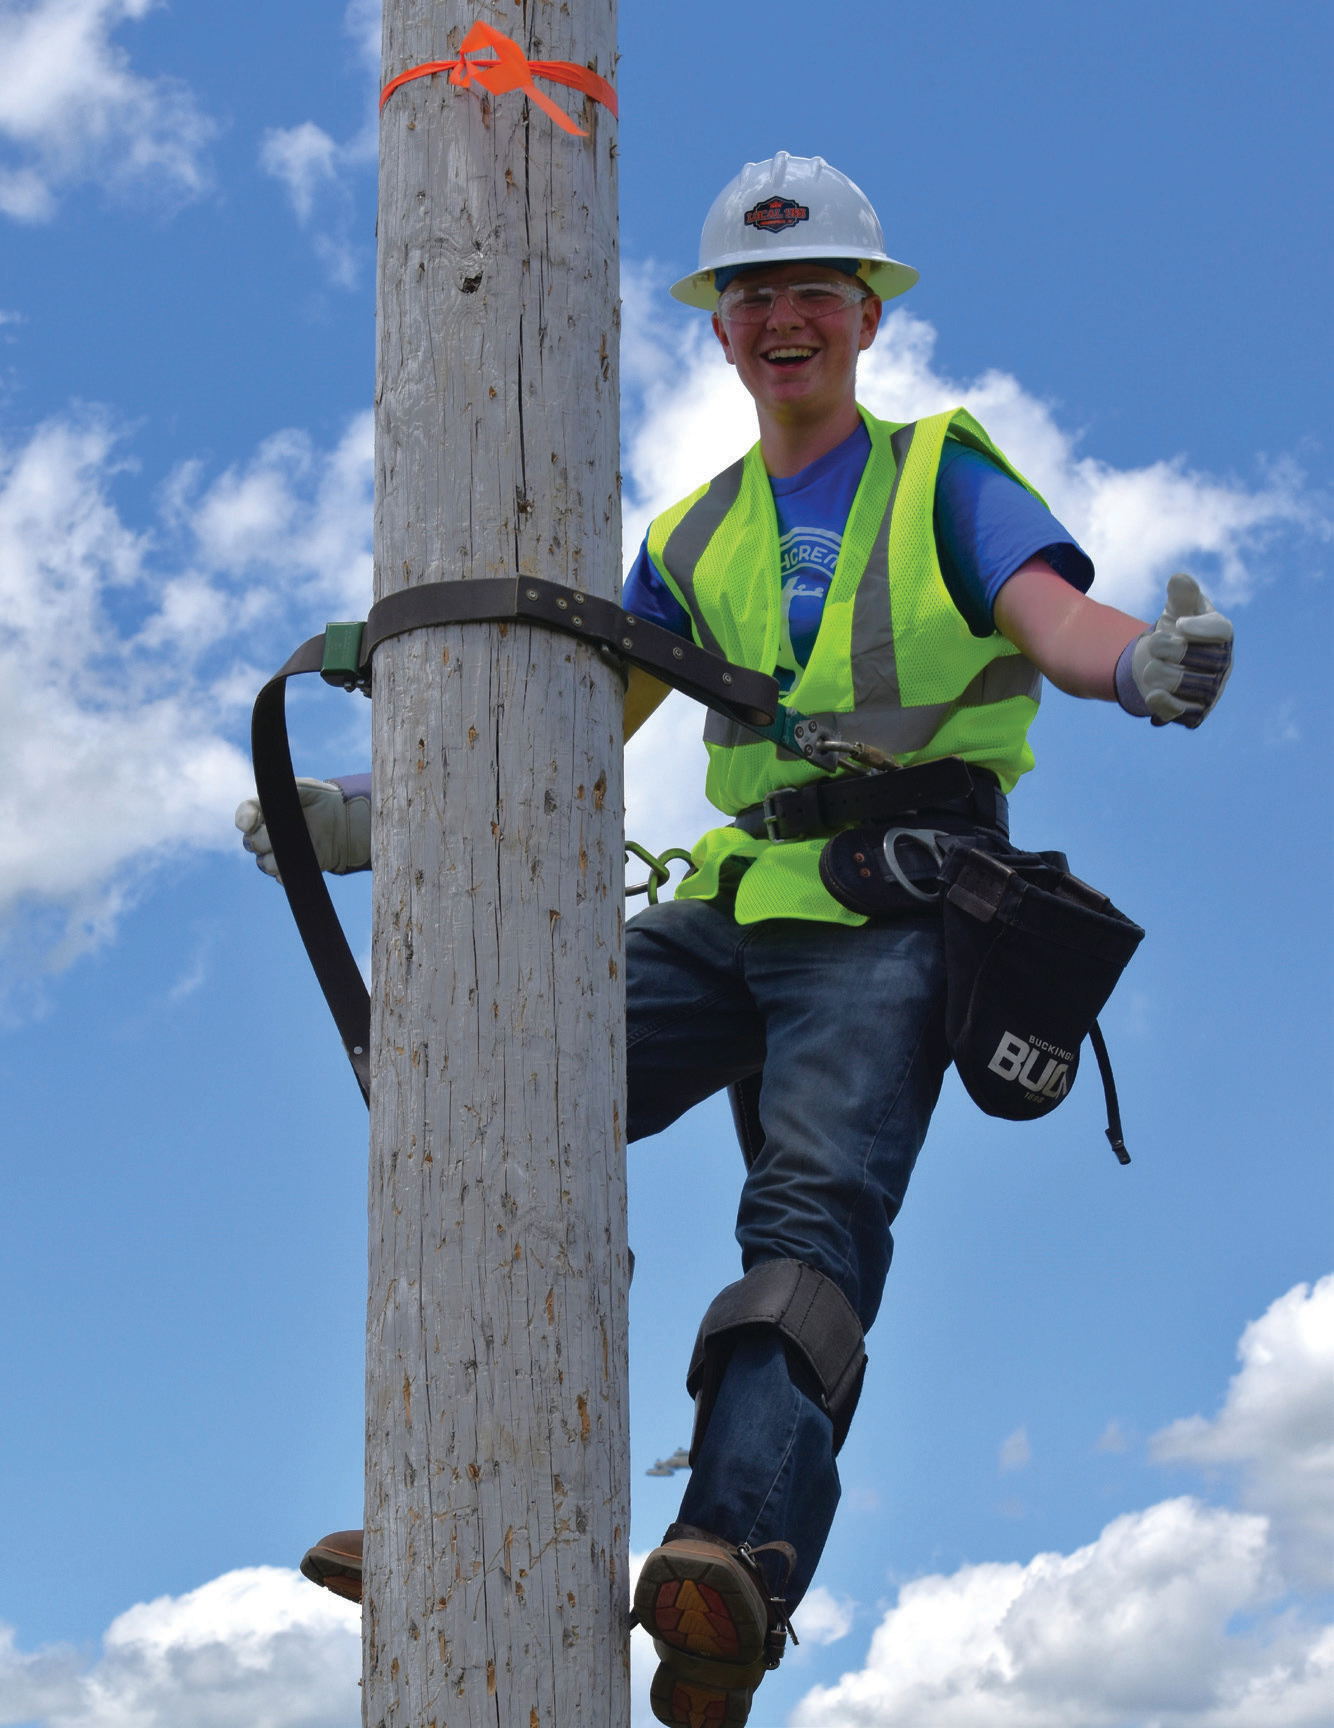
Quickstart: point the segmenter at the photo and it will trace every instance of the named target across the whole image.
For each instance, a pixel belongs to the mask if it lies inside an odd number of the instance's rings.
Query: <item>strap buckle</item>
[[[362,666],[361,649],[365,626],[363,622],[330,622],[325,629],[320,670],[324,681],[350,692],[359,689],[368,697],[371,693],[369,664]]]
[[[774,844],[801,837],[799,833],[783,833],[785,822],[783,811],[783,801],[791,798],[798,789],[794,788],[778,788],[766,794],[761,807],[762,817],[766,838]]]
[[[785,1596],[772,1590],[768,1577],[758,1558],[759,1553],[777,1552],[785,1564],[784,1580],[781,1589],[785,1591],[796,1564],[797,1554],[790,1543],[775,1540],[755,1548],[744,1542],[736,1550],[737,1555],[761,1589],[767,1605],[769,1622],[765,1643],[766,1667],[771,1671],[779,1668],[789,1635],[794,1647],[798,1647],[800,1641],[792,1624]]]

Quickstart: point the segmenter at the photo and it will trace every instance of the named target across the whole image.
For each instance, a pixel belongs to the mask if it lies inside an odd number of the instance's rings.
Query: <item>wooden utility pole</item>
[[[374,898],[363,1714],[372,1728],[623,1728],[629,1719],[627,1610],[628,1472],[623,1064],[621,683],[612,668],[571,638],[523,625],[472,624],[419,630],[385,642],[375,654]],[[402,85],[381,113],[378,249],[375,599],[426,582],[532,574],[612,598],[619,574],[616,121],[571,90],[544,86],[589,136],[569,137],[519,91],[493,95],[434,76]],[[384,0],[383,79],[453,54],[476,18],[515,38],[529,59],[570,61],[614,78],[616,0]]]

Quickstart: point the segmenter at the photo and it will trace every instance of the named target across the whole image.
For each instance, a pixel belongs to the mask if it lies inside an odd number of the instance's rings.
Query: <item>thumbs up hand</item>
[[[1170,577],[1164,609],[1155,626],[1132,645],[1130,667],[1135,685],[1156,726],[1174,722],[1192,728],[1199,726],[1216,703],[1231,673],[1233,626],[1212,604],[1193,577],[1179,572]]]

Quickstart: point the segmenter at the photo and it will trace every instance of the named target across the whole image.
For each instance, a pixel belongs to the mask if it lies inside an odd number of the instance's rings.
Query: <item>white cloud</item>
[[[150,191],[175,203],[196,195],[208,184],[204,153],[216,129],[183,82],[168,78],[145,78],[132,70],[127,53],[111,39],[121,25],[144,18],[161,0],[0,0],[0,141],[9,147],[9,161],[0,160],[0,212],[22,221],[45,221],[53,216],[61,189],[89,180],[119,192]]]
[[[796,1623],[801,1645],[825,1646],[840,1640],[850,1632],[855,1619],[856,1605],[850,1598],[837,1596],[823,1586],[817,1585],[808,1590],[796,1612]]]
[[[365,112],[360,127],[342,144],[312,121],[265,132],[259,155],[261,169],[284,185],[300,227],[310,233],[315,250],[333,282],[342,287],[354,287],[369,249],[356,243],[352,231],[354,207],[351,191],[353,176],[375,165],[378,155],[378,111],[375,105],[381,61],[381,0],[350,0],[344,15],[344,28],[368,74]]]
[[[1275,1598],[1263,1519],[1179,1499],[1113,1521],[1094,1543],[1069,1555],[1043,1554],[1022,1565],[979,1565],[909,1584],[875,1633],[865,1669],[806,1695],[793,1717],[807,1728],[879,1728],[890,1723],[928,1721],[936,1728],[1168,1728],[1315,1728],[1327,1721],[1334,1662],[1334,1636],[1280,1611],[1261,1613]],[[1230,1631],[1233,1618],[1261,1625]]]
[[[371,477],[374,427],[370,411],[353,416],[337,446],[321,452],[304,433],[288,429],[265,439],[250,462],[230,468],[200,494],[195,469],[180,474],[171,496],[171,509],[178,520],[184,517],[194,538],[197,558],[206,569],[240,583],[262,579],[263,588],[245,588],[246,603],[284,604],[299,598],[334,602],[364,612],[371,599]]]
[[[349,0],[344,17],[344,28],[355,44],[368,70],[377,75],[381,67],[382,24],[382,0]]]
[[[311,121],[294,127],[268,131],[262,146],[260,161],[264,170],[285,184],[298,219],[304,224],[311,218],[318,192],[336,178],[338,147],[330,135]]]
[[[208,954],[206,947],[202,942],[196,949],[192,960],[168,991],[167,1000],[173,1004],[187,999],[198,991],[206,981],[209,975]]]
[[[1197,1415],[1175,1422],[1151,1439],[1151,1454],[1156,1460],[1240,1471],[1242,1505],[1266,1516],[1287,1577],[1318,1588],[1334,1588],[1334,1274],[1309,1287],[1303,1283],[1284,1295],[1244,1331],[1237,1349],[1242,1368],[1232,1381],[1223,1407],[1212,1421]]]
[[[1021,1426],[1010,1434],[1002,1443],[998,1457],[998,1467],[1000,1472],[1006,1472],[1022,1468],[1031,1461],[1031,1448],[1025,1425]]]
[[[1331,1473],[1328,1379],[1332,1278],[1291,1291],[1245,1332],[1241,1347],[1243,1367],[1218,1418],[1174,1424],[1154,1444],[1158,1456],[1184,1462],[1243,1465],[1251,1510],[1231,1510],[1184,1496],[1114,1519],[1092,1543],[1069,1554],[1041,1553],[1026,1564],[980,1564],[906,1584],[874,1634],[864,1668],[806,1694],[790,1719],[803,1728],[890,1728],[891,1724],[929,1722],[933,1728],[1219,1728],[1324,1728],[1334,1693],[1334,1635],[1292,1591],[1307,1580],[1308,1552],[1293,1536],[1299,1521],[1325,1542]]]
[[[109,934],[151,865],[186,848],[235,846],[230,813],[253,784],[244,745],[248,708],[264,674],[308,633],[311,616],[364,615],[370,592],[370,415],[357,416],[336,448],[320,453],[300,434],[281,434],[265,442],[252,461],[204,485],[197,469],[182,469],[165,490],[160,527],[154,536],[127,528],[113,502],[119,439],[104,415],[48,421],[22,445],[0,449],[0,609],[8,626],[0,640],[0,731],[7,740],[7,771],[0,789],[0,919],[40,957],[58,964]]]
[[[334,284],[348,289],[356,285],[365,253],[351,238],[352,204],[346,178],[347,169],[367,160],[358,138],[342,146],[320,127],[308,121],[290,128],[266,131],[259,155],[260,168],[284,185],[300,226],[309,232],[317,255]]]
[[[248,1728],[355,1728],[360,1722],[360,1616],[357,1608],[313,1587],[296,1572],[262,1566],[231,1572],[179,1597],[165,1597],[130,1608],[107,1628],[100,1656],[90,1664],[72,1648],[57,1645],[27,1655],[18,1649],[11,1629],[0,1627],[0,1724],[34,1724],[36,1728]]]

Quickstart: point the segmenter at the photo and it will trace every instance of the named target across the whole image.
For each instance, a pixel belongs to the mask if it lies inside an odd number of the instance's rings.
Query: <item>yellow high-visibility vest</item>
[[[959,408],[900,426],[860,411],[872,449],[852,505],[813,650],[784,700],[793,710],[828,722],[832,731],[875,745],[905,766],[953,755],[993,771],[1007,793],[1034,761],[1026,736],[1040,700],[1041,678],[1035,667],[999,633],[976,638],[950,597],[938,563],[933,521],[937,472],[946,434],[985,453],[1040,499],[971,416]],[[697,643],[741,665],[771,673],[777,661],[781,623],[780,559],[776,509],[758,444],[734,465],[653,520],[647,536],[648,551],[655,568],[688,613]],[[857,925],[865,920],[833,900],[819,880],[818,859],[823,839],[770,843],[729,826],[709,830],[691,851],[696,869],[677,889],[678,898],[713,898],[726,860],[751,860],[736,893],[738,922],[787,916]],[[704,732],[710,760],[705,794],[727,816],[759,803],[770,791],[819,779],[823,770],[711,712]]]

